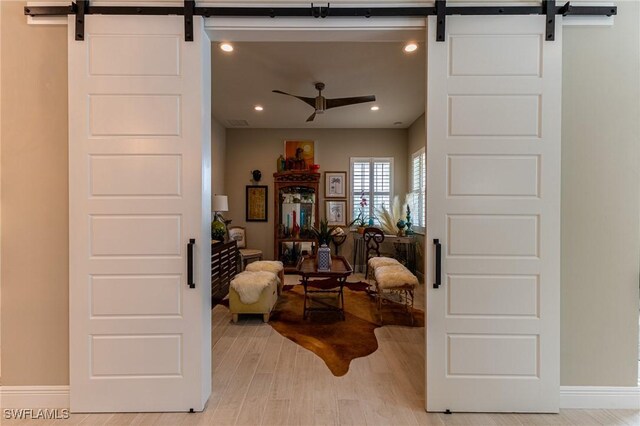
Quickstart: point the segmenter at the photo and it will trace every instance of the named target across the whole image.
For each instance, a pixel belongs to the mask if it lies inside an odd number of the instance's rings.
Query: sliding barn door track
[[[617,6],[572,6],[569,1],[559,7],[554,0],[544,0],[538,6],[448,6],[445,0],[436,0],[433,7],[345,7],[317,6],[312,3],[309,7],[198,7],[195,1],[185,0],[182,7],[129,6],[92,6],[89,0],[79,0],[68,6],[25,6],[24,11],[25,15],[35,17],[75,15],[75,39],[79,41],[84,40],[85,15],[175,15],[184,16],[185,30],[185,41],[193,41],[193,16],[214,17],[263,17],[267,18],[296,17],[321,18],[360,17],[364,18],[389,17],[419,17],[436,16],[437,27],[436,40],[441,42],[445,40],[446,15],[545,15],[545,40],[550,41],[555,40],[555,16],[612,16],[617,14]]]

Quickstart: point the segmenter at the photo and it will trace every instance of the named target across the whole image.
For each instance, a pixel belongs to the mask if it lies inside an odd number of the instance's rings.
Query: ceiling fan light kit
[[[298,99],[310,106],[314,108],[313,114],[307,118],[306,122],[313,122],[317,114],[321,114],[330,109],[363,103],[371,102],[375,102],[376,98],[374,95],[328,99],[321,95],[325,87],[325,83],[318,82],[313,85],[319,93],[315,98],[299,96],[291,94],[278,90],[273,90],[274,93],[290,96]]]

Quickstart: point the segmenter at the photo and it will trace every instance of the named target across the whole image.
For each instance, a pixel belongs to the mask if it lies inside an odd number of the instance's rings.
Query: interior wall
[[[639,6],[636,2],[618,2],[619,10],[614,27],[566,27],[564,33],[562,220],[562,385],[634,386],[637,379],[638,251],[639,189],[638,130],[638,84],[640,51],[638,38]],[[67,80],[66,27],[44,26],[27,26],[22,10],[25,3],[0,1],[0,7],[2,111],[0,165],[2,223],[1,248],[1,291],[2,385],[68,385],[68,361],[67,128]],[[241,176],[243,187],[249,180],[248,169]],[[275,157],[269,157],[267,167],[275,168]]]
[[[426,142],[426,131],[425,114],[423,114],[415,120],[408,129],[407,158],[407,191],[410,191],[412,186],[412,157],[414,153],[420,149],[425,148]],[[417,265],[418,272],[424,275],[424,255],[426,252],[425,241],[425,237],[424,233],[417,233],[416,237],[421,249],[418,254]]]
[[[217,120],[212,119],[212,138],[211,145],[212,167],[211,178],[212,182],[211,189],[212,196],[218,194],[226,194],[226,128],[220,124]]]
[[[620,1],[614,27],[565,27],[563,36],[562,183],[562,228],[561,383],[570,385],[637,386],[638,350],[638,291],[640,268],[640,8],[638,2]]]
[[[2,58],[0,110],[3,118],[1,129],[1,206],[3,224],[1,242],[1,291],[2,385],[68,385],[68,158],[67,75],[67,27],[27,26],[23,11],[24,2],[2,1],[0,54]]]
[[[394,157],[394,195],[404,196],[406,192],[406,171],[407,129],[227,129],[227,165],[226,178],[230,212],[225,216],[233,221],[230,226],[245,226],[247,231],[247,240],[251,248],[262,249],[265,259],[273,259],[274,229],[274,197],[273,174],[277,171],[276,160],[284,151],[284,140],[315,140],[315,162],[321,166],[320,171],[346,171],[349,175],[350,157]],[[261,184],[269,186],[268,203],[268,222],[245,222],[245,185],[251,185],[251,172],[254,168],[262,171]],[[324,218],[324,174],[322,174],[320,189],[320,218]],[[340,254],[351,253],[351,242],[349,238],[340,249]]]

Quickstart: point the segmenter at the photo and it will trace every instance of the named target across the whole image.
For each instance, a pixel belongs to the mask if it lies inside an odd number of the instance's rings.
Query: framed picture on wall
[[[333,171],[327,171],[324,175],[325,177],[324,182],[325,194],[325,198],[347,198],[347,172]]]
[[[264,222],[268,221],[268,186],[264,185],[246,185],[246,222]]]
[[[325,217],[327,220],[329,226],[346,226],[346,213],[347,215],[346,206],[346,200],[325,200]]]
[[[315,152],[314,141],[308,140],[287,140],[284,142],[285,146],[285,153],[284,155],[287,166],[286,167],[287,170],[309,170],[310,166],[314,164],[314,158]]]

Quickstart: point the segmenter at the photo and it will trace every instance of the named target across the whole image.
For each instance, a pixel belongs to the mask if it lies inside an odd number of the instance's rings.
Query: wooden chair
[[[247,240],[246,235],[246,231],[244,227],[234,226],[229,228],[228,227],[229,239],[237,241],[237,246],[239,250],[241,261],[241,269],[244,271],[248,262],[252,261],[257,260],[262,260],[263,256],[262,250],[248,248]]]
[[[374,227],[368,227],[364,229],[363,235],[365,256],[365,279],[368,279],[369,275],[369,259],[372,257],[381,257],[380,249],[383,242],[385,238],[384,233],[381,229]],[[376,256],[372,256],[373,253]]]

